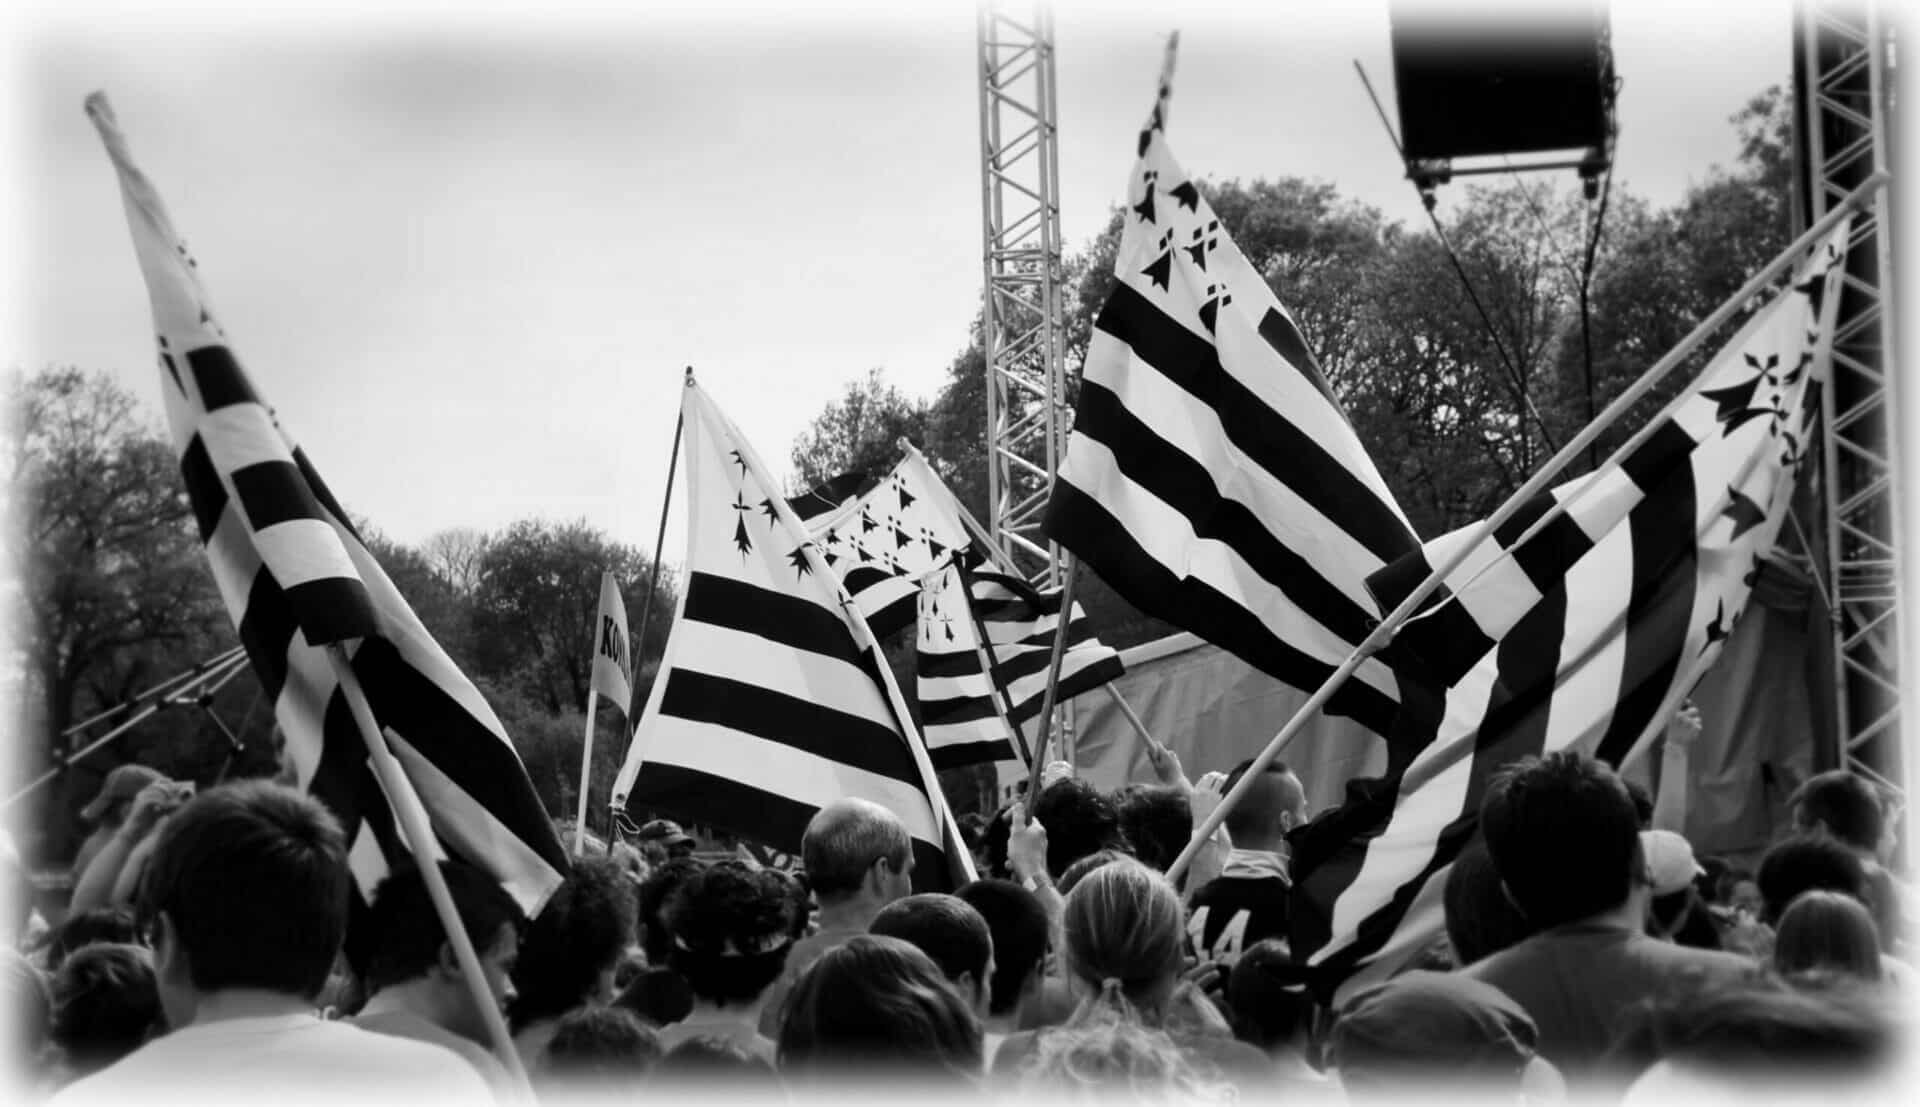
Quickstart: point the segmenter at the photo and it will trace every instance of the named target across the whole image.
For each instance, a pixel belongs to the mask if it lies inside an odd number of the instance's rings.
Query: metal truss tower
[[[986,372],[988,491],[988,529],[996,544],[1011,555],[1022,573],[1038,586],[1057,587],[1061,582],[1063,552],[1040,533],[1040,521],[1072,420],[1065,403],[1062,253],[1059,213],[1056,87],[1051,13],[1042,0],[1024,20],[1008,15],[995,0],[982,0],[978,25],[983,203],[984,283],[982,341]]]
[[[1904,611],[1900,561],[1898,361],[1894,326],[1893,245],[1889,214],[1896,193],[1890,186],[1856,222],[1836,328],[1831,386],[1823,396],[1823,462],[1827,607],[1834,629],[1836,729],[1842,763],[1905,794],[1907,781],[1902,736],[1905,707],[1900,678]],[[1802,0],[1795,17],[1796,124],[1802,165],[1800,205],[1807,221],[1815,220],[1874,171],[1889,166],[1893,35],[1873,1]]]

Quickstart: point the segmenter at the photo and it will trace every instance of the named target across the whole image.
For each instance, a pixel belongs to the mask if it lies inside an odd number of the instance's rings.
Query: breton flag
[[[613,792],[614,805],[637,815],[654,809],[724,830],[796,854],[806,825],[817,809],[846,796],[882,803],[902,819],[914,841],[916,887],[941,891],[973,878],[970,858],[953,828],[930,763],[861,613],[746,441],[699,387],[689,380],[683,401],[688,520],[687,578],[666,650]]]
[[[1409,678],[1386,776],[1350,783],[1346,802],[1293,836],[1293,945],[1324,994],[1392,973],[1442,932],[1441,892],[1448,865],[1474,834],[1485,784],[1500,767],[1526,756],[1574,748],[1616,765],[1656,731],[1713,663],[1741,613],[1786,516],[1827,377],[1847,229],[1843,224],[1804,264],[1788,288],[1750,320],[1690,388],[1662,413],[1643,445],[1552,494],[1574,507],[1547,531],[1552,559],[1523,546],[1504,564],[1486,561],[1462,608],[1494,643],[1451,687]],[[1423,557],[1430,564],[1443,559],[1436,549],[1463,538],[1441,538]]]
[[[624,714],[631,709],[631,662],[626,611],[613,572],[604,570],[597,615],[596,640],[589,694],[598,693],[613,702]]]
[[[1029,749],[1014,750],[1002,713],[1016,725],[1037,717],[1041,711],[1061,605],[1060,590],[1042,592],[1015,577],[987,571],[971,572],[951,564],[923,584],[916,662],[921,719],[929,751],[938,769],[989,761],[1030,761]],[[1125,672],[1118,653],[1097,640],[1081,606],[1074,604],[1057,692],[1059,703],[1109,682]],[[991,665],[991,678],[983,668],[982,653]]]
[[[1140,610],[1193,632],[1296,688],[1314,690],[1341,664],[1381,614],[1365,578],[1420,544],[1353,431],[1295,323],[1233,243],[1195,184],[1174,160],[1162,128],[1171,88],[1166,79],[1139,143],[1111,295],[1096,320],[1067,451],[1047,509],[1045,530]],[[1400,697],[1396,678],[1385,662],[1369,658],[1326,706],[1385,735]]]
[[[979,560],[949,491],[918,451],[909,447],[905,459],[870,487],[860,474],[844,474],[790,501],[827,563],[839,575],[875,635],[883,638],[914,624],[921,581],[955,556],[972,565]]]
[[[118,174],[135,249],[148,289],[157,333],[162,392],[186,487],[215,579],[251,664],[273,705],[301,786],[328,805],[347,831],[354,873],[364,894],[406,853],[324,646],[344,641],[376,717],[429,813],[435,833],[449,851],[493,874],[531,916],[565,877],[567,858],[506,731],[480,694],[440,648],[383,572],[307,458],[244,374],[210,308],[196,266],[152,184],[135,164],[105,96],[95,92],[85,104]]]

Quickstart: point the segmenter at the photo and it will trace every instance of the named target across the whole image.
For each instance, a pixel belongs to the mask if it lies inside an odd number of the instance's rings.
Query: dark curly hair
[[[671,944],[660,912],[673,891],[694,874],[704,870],[706,863],[692,856],[665,861],[654,867],[640,883],[638,895],[638,906],[642,945],[650,964],[659,965],[666,962]]]
[[[550,1080],[598,1080],[636,1077],[649,1072],[663,1053],[659,1036],[631,1011],[615,1007],[589,1007],[569,1012],[560,1022],[542,1055],[542,1074]]]
[[[781,975],[794,939],[796,919],[802,910],[798,887],[781,872],[755,868],[739,861],[721,861],[691,875],[674,890],[662,912],[669,941],[668,965],[684,979],[695,995],[720,1004],[752,1002]]]
[[[525,932],[512,978],[517,995],[510,1012],[516,1031],[537,1020],[563,1013],[586,1002],[601,975],[613,967],[634,936],[637,905],[632,885],[618,863],[602,857],[575,859],[572,873]]]
[[[1133,847],[1136,858],[1150,867],[1164,872],[1185,847],[1192,835],[1193,823],[1190,801],[1183,791],[1175,787],[1131,784],[1116,791],[1113,796],[1121,831]]]
[[[1114,804],[1108,796],[1081,780],[1069,778],[1055,783],[1042,792],[1032,814],[1046,829],[1048,841],[1047,866],[1049,873],[1057,880],[1075,861],[1104,849],[1131,852]]]

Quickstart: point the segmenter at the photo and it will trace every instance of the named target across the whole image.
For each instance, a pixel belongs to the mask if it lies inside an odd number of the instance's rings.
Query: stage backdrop
[[[1686,833],[1698,851],[1750,864],[1786,823],[1785,798],[1810,772],[1833,765],[1830,654],[1821,599],[1804,574],[1770,561],[1754,594],[1755,601],[1694,696],[1706,724],[1693,756]],[[1184,632],[1121,652],[1128,672],[1114,683],[1157,738],[1177,751],[1190,778],[1230,767],[1258,752],[1307,696]],[[1314,813],[1338,803],[1348,779],[1382,770],[1386,758],[1381,740],[1346,719],[1316,716],[1281,756],[1302,778]],[[1097,690],[1077,698],[1075,759],[1081,776],[1103,790],[1154,778],[1142,745],[1109,696]],[[1631,773],[1650,787],[1661,757],[1656,745]]]

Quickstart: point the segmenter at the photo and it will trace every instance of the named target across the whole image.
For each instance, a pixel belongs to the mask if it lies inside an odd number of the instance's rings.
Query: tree
[[[430,536],[422,546],[421,552],[427,563],[448,585],[461,594],[471,595],[478,586],[480,566],[490,540],[489,536],[472,527],[453,527]]]
[[[29,767],[71,751],[61,736],[69,727],[233,645],[231,626],[212,583],[171,445],[141,417],[134,398],[107,375],[50,367],[31,377],[15,376],[9,383],[8,414],[13,425],[8,494],[17,514],[6,544],[13,577],[21,582],[24,612],[17,625],[27,676],[22,698],[35,706]],[[49,852],[61,854],[73,828],[68,815],[98,783],[99,775],[134,747],[124,744],[93,759],[43,798]],[[140,735],[161,743],[200,733],[197,721],[165,713],[142,725]]]
[[[613,542],[581,521],[559,524],[523,519],[491,537],[481,559],[471,613],[475,668],[497,686],[508,687],[554,714],[583,708],[590,678],[601,573],[610,569],[621,586],[627,609],[637,675],[645,672],[644,659],[659,657],[671,620],[662,616],[643,629],[637,623],[649,562],[635,549]],[[672,611],[675,603],[665,582],[653,604],[656,615]]]
[[[841,397],[821,412],[794,445],[791,456],[800,492],[847,472],[859,471],[878,476],[897,463],[902,454],[896,442],[903,437],[916,443],[926,442],[928,411],[926,403],[908,398],[886,382],[880,369],[871,370],[864,379],[848,383]]]

